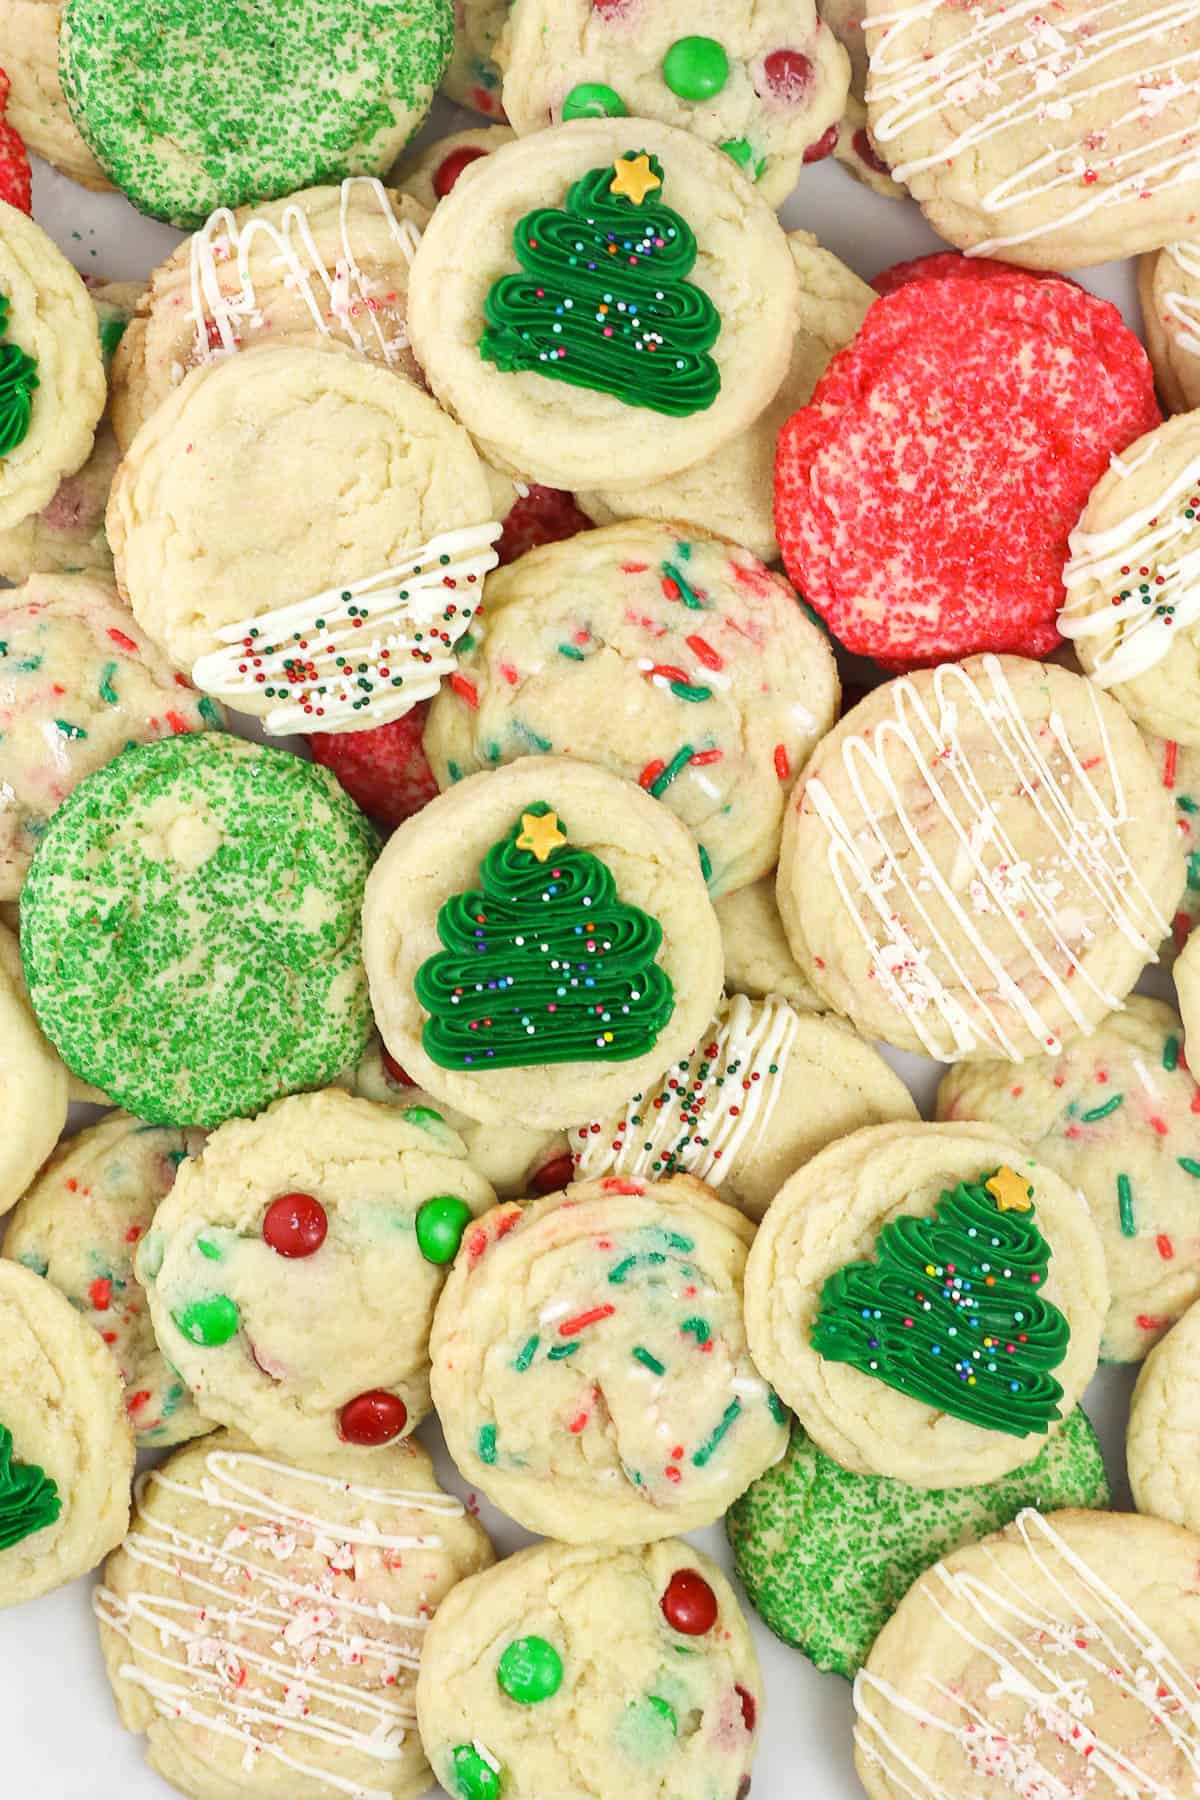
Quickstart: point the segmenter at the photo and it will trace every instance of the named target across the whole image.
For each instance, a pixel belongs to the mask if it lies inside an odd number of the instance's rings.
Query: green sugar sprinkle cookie
[[[194,229],[219,205],[235,207],[354,176],[385,173],[424,120],[453,46],[453,0],[240,0],[238,5],[211,5],[211,0],[66,0],[60,36],[61,80],[75,123],[105,171],[142,212]]]
[[[233,1116],[254,1114],[282,1094],[321,1086],[362,1054],[371,1027],[359,923],[364,885],[379,845],[373,829],[326,771],[285,752],[214,731],[131,747],[77,788],[54,815],[36,854],[21,900],[22,950],[30,994],[42,1027],[70,1068],[147,1123],[212,1127]]]
[[[780,1639],[802,1650],[820,1668],[853,1679],[877,1636],[915,1579],[950,1552],[1009,1524],[1021,1509],[1109,1508],[1111,1495],[1096,1434],[1082,1410],[1077,1408],[1033,1462],[1002,1478],[977,1486],[925,1491],[893,1479],[853,1474],[832,1461],[796,1424],[786,1457],[756,1480],[730,1510],[725,1521],[737,1572],[759,1616]]]

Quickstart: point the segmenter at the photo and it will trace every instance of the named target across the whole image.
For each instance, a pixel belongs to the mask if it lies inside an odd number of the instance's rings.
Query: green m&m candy
[[[604,83],[581,83],[572,88],[565,97],[562,107],[562,121],[567,122],[581,118],[622,117],[627,116],[627,108],[620,96],[614,89]]]
[[[695,35],[676,40],[667,52],[662,64],[663,79],[668,88],[680,98],[693,101],[709,99],[723,88],[729,76],[729,59],[721,43],[710,37]]]
[[[462,1800],[498,1800],[502,1793],[502,1771],[484,1758],[472,1745],[459,1745],[451,1752],[452,1770],[451,1789]]]
[[[182,1334],[194,1344],[210,1347],[222,1346],[237,1334],[241,1322],[237,1305],[229,1296],[219,1294],[191,1303],[181,1311],[172,1314],[173,1321]]]
[[[539,1636],[527,1636],[510,1641],[497,1664],[497,1681],[503,1692],[511,1699],[523,1705],[532,1705],[550,1698],[559,1690],[563,1677],[563,1665],[560,1655],[548,1641]]]
[[[452,1262],[458,1250],[463,1234],[472,1215],[469,1207],[460,1197],[449,1195],[438,1195],[425,1202],[417,1212],[415,1227],[418,1246],[425,1259],[434,1264],[443,1265]]]
[[[764,160],[756,157],[751,143],[745,137],[723,141],[718,147],[733,159],[753,181],[757,182],[761,176]]]

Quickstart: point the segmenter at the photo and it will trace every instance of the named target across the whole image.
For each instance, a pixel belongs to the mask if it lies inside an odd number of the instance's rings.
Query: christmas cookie
[[[69,1097],[67,1072],[40,1030],[25,991],[17,942],[7,929],[0,927],[0,1118],[5,1122],[0,1137],[0,1215],[9,1210],[18,1200],[52,1150],[67,1121]]]
[[[1200,1393],[1195,1372],[1200,1365],[1200,1305],[1193,1304],[1147,1356],[1133,1393],[1126,1440],[1126,1461],[1136,1509],[1195,1530],[1200,1524],[1196,1477],[1200,1462]]]
[[[28,215],[32,215],[32,172],[27,146],[17,130],[7,118],[11,84],[6,73],[0,69],[0,198]]]
[[[1175,964],[1174,976],[1179,1005],[1187,1045],[1200,1067],[1200,1054],[1196,1054],[1200,1046],[1200,938],[1190,936]]]
[[[366,730],[310,734],[309,742],[314,761],[329,769],[356,805],[381,825],[393,827],[419,810],[440,792],[424,751],[423,740],[430,702],[419,702],[400,717]]]
[[[1092,684],[1054,665],[985,656],[891,682],[863,700],[821,744],[788,810],[776,896],[795,958],[829,1006],[849,1017],[864,1035],[948,1061],[1055,1053],[1068,1035],[1089,1031],[1126,996],[1168,930],[1185,879],[1171,796],[1136,729],[1120,707]]]
[[[414,379],[418,372],[408,344],[405,316],[408,274],[426,213],[405,195],[390,191],[375,177],[356,176],[336,186],[317,187],[258,206],[217,210],[152,275],[136,318],[121,342],[113,374],[113,419],[124,452],[144,422],[195,366],[204,365],[260,342],[335,342]]]
[[[635,116],[659,120],[690,132],[723,150],[775,206],[792,192],[804,160],[842,113],[849,79],[848,58],[809,0],[704,0],[686,9],[625,4],[593,6],[590,0],[515,0],[499,45],[505,114],[522,136],[571,119]]]
[[[863,25],[866,8],[865,0],[817,0],[818,13],[846,51],[850,62],[850,89],[832,148],[839,161],[870,188],[886,197],[904,197],[905,191],[891,176],[888,166],[872,142],[867,126],[865,98],[868,68],[868,53]]]
[[[0,41],[3,45],[4,70],[11,83],[7,119],[33,152],[88,189],[105,190],[110,184],[73,124],[62,90],[59,75],[59,28],[63,0],[0,0]]]
[[[1184,852],[1186,864],[1186,885],[1173,917],[1171,932],[1159,949],[1160,962],[1170,963],[1181,950],[1200,916],[1200,749],[1187,748],[1172,740],[1163,741],[1147,738],[1147,745],[1159,769],[1161,781],[1173,801],[1177,836]]]
[[[1047,1516],[1027,1509],[1002,1533],[956,1551],[917,1581],[879,1637],[855,1685],[857,1771],[870,1800],[932,1793],[962,1800],[1034,1793],[1181,1796],[1194,1781],[1200,1750],[1195,1714],[1195,1670],[1200,1653],[1194,1596],[1200,1538],[1162,1521],[1072,1509]]]
[[[455,0],[455,25],[454,50],[442,80],[441,91],[450,99],[490,118],[503,119],[504,112],[501,95],[502,74],[494,54],[508,15],[509,0]]]
[[[203,1133],[148,1126],[125,1114],[115,1111],[60,1145],[12,1214],[3,1243],[3,1254],[48,1279],[94,1327],[117,1359],[123,1380],[125,1404],[140,1447],[151,1448],[181,1441],[213,1428],[193,1407],[182,1379],[169,1368],[157,1346],[141,1287],[133,1272],[134,1249],[151,1224],[156,1208],[173,1186],[179,1166],[202,1146]]]
[[[179,1451],[141,1483],[129,1536],[108,1562],[94,1600],[104,1658],[123,1726],[146,1737],[148,1762],[173,1788],[198,1800],[255,1795],[262,1800],[317,1800],[346,1795],[411,1800],[426,1792],[431,1778],[416,1729],[414,1690],[429,1622],[457,1581],[490,1565],[493,1553],[482,1529],[457,1500],[439,1490],[428,1456],[411,1440],[371,1451],[348,1448],[298,1464],[259,1454],[246,1440],[227,1432]]]
[[[377,1445],[411,1430],[428,1411],[428,1337],[434,1302],[470,1219],[495,1201],[490,1185],[467,1164],[465,1145],[437,1114],[425,1108],[402,1114],[331,1089],[282,1100],[254,1119],[231,1120],[209,1138],[201,1155],[185,1165],[135,1255],[158,1341],[206,1414],[248,1433],[258,1444],[301,1456],[334,1454],[340,1442]]]
[[[918,1117],[909,1090],[872,1047],[839,1020],[800,1015],[778,994],[753,1001],[738,993],[724,1001],[690,1056],[672,1065],[654,1088],[631,1095],[619,1113],[577,1129],[571,1136],[578,1176],[587,1179],[609,1174],[656,1179],[678,1172],[696,1176],[757,1221],[788,1177],[827,1144],[862,1126]]]
[[[503,124],[470,128],[443,136],[415,151],[401,162],[392,178],[396,187],[429,212],[452,191],[466,168],[513,140],[515,134]]]
[[[976,254],[1000,254],[1036,268],[1070,269],[1157,248],[1186,234],[1200,203],[1192,143],[1200,124],[1200,17],[1188,3],[1160,5],[1157,0],[1110,0],[1099,32],[1092,0],[1061,0],[1052,19],[1030,9],[993,5],[971,12],[950,0],[866,0],[866,36],[870,65],[867,93],[871,137],[897,180],[908,188],[939,235]]]
[[[149,1123],[212,1126],[235,1114],[251,1114],[286,1092],[320,1085],[360,1054],[368,1036],[369,1013],[358,926],[364,883],[376,850],[375,834],[327,773],[289,754],[213,731],[131,748],[80,785],[51,819],[21,898],[22,948],[31,998],[44,1030],[75,1072]]]
[[[775,879],[773,874],[719,899],[715,904],[724,953],[725,986],[728,992],[761,999],[773,994],[781,996],[797,1011],[822,1011],[823,1003],[793,957],[781,920],[775,897]]]
[[[95,311],[80,277],[49,237],[23,213],[0,201],[0,530],[6,530],[42,509],[53,498],[62,478],[78,471],[91,453],[96,426],[105,405],[106,386]]]
[[[420,1728],[436,1776],[455,1800],[550,1800],[550,1796],[591,1800],[746,1800],[763,1691],[752,1639],[731,1587],[716,1565],[689,1544],[673,1540],[623,1550],[544,1544],[520,1551],[494,1569],[461,1583],[445,1601],[429,1632],[416,1694]]]
[[[299,0],[282,11],[269,0],[252,0],[231,13],[215,12],[193,0],[65,1],[62,22],[59,72],[74,122],[105,172],[142,211],[186,229],[199,225],[213,209],[269,199],[355,174],[381,175],[389,168],[424,119],[452,48],[451,0]]]
[[[599,525],[621,518],[648,518],[688,524],[727,537],[768,561],[778,557],[772,501],[775,445],[780,430],[793,413],[806,404],[832,355],[852,340],[874,298],[871,289],[806,231],[793,231],[787,237],[796,273],[798,318],[788,370],[773,399],[747,429],[715,453],[675,475],[648,482],[635,489],[584,490],[578,499]]]
[[[582,120],[507,145],[490,156],[437,207],[411,271],[409,317],[413,346],[436,397],[468,427],[489,462],[540,482],[572,491],[612,486],[635,488],[687,467],[739,435],[769,403],[786,374],[793,335],[795,282],[785,237],[767,203],[751,189],[730,157],[656,121]]]
[[[443,788],[468,774],[536,752],[554,753],[605,766],[664,802],[689,828],[714,897],[755,880],[774,866],[788,794],[798,772],[837,714],[840,686],[828,640],[802,611],[790,586],[747,553],[714,538],[638,520],[588,532],[536,551],[488,578],[484,628],[470,651],[460,655],[460,673],[432,703],[424,747]]]
[[[893,1124],[868,1127],[824,1149],[785,1184],[767,1212],[751,1252],[746,1279],[747,1328],[754,1360],[822,1450],[854,1473],[890,1476],[921,1488],[981,1485],[1033,1461],[1057,1425],[1069,1415],[1094,1372],[1109,1295],[1101,1239],[1078,1192],[1012,1140],[984,1126]]]
[[[1033,1462],[1012,1474],[979,1486],[919,1490],[897,1480],[851,1473],[826,1456],[797,1425],[784,1460],[763,1474],[732,1507],[725,1520],[737,1574],[760,1617],[778,1637],[803,1651],[821,1669],[853,1679],[878,1634],[912,1583],[939,1558],[1006,1525],[1026,1506],[1045,1512],[1067,1507],[1108,1508],[1112,1501],[1098,1439],[1083,1411],[1077,1407]]]
[[[524,1207],[502,1206],[469,1228],[437,1309],[430,1346],[434,1400],[452,1456],[463,1475],[527,1528],[570,1542],[638,1543],[711,1523],[785,1447],[784,1410],[749,1360],[742,1311],[743,1272],[754,1229],[743,1216],[689,1176],[660,1181],[615,1177],[581,1183]]]
[[[1114,307],[1070,283],[1010,270],[966,281],[956,272],[907,282],[873,305],[852,345],[833,358],[808,404],[782,428],[776,456],[775,513],[780,545],[790,576],[846,648],[894,667],[915,666],[990,648],[1040,657],[1056,646],[1067,536],[1108,460],[1160,421],[1148,358]],[[1011,479],[1011,445],[1020,441],[1026,480]],[[900,434],[889,423],[901,415],[912,427]],[[1024,549],[1017,569],[1010,550],[1018,539]]]
[[[1200,1091],[1182,1058],[1183,1025],[1171,1006],[1134,995],[1089,1037],[1072,1037],[1058,1055],[1028,1058],[1017,1070],[1008,1062],[975,1062],[949,1071],[938,1088],[937,1117],[944,1120],[979,1120],[1027,1145],[1033,1156],[1082,1190],[1104,1246],[1111,1298],[1100,1352],[1105,1361],[1138,1361],[1200,1293]]]
[[[134,1439],[125,1412],[118,1367],[97,1336],[53,1286],[13,1262],[0,1260],[0,1608],[21,1603],[62,1585],[89,1571],[120,1541],[129,1519],[129,1490],[134,1468]]]
[[[620,1105],[632,1087],[652,1081],[695,1044],[716,1005],[721,985],[720,936],[693,841],[671,813],[643,791],[600,768],[561,757],[538,756],[464,780],[403,824],[391,838],[368,885],[363,916],[364,946],[374,1012],[385,1046],[414,1081],[480,1122],[553,1129],[575,1124],[595,1110]]]
[[[1138,267],[1138,280],[1145,337],[1160,393],[1169,412],[1184,412],[1200,403],[1200,242],[1195,237],[1173,243],[1140,259]]]

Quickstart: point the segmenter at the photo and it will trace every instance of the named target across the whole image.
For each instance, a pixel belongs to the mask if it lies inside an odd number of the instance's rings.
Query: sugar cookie
[[[1137,1510],[1195,1530],[1200,1522],[1196,1478],[1200,1462],[1200,1393],[1196,1381],[1197,1351],[1200,1344],[1200,1305],[1193,1304],[1151,1350],[1140,1371],[1131,1402],[1125,1446],[1130,1485]]]
[[[1162,399],[1170,413],[1186,411],[1200,403],[1200,240],[1185,238],[1139,259],[1138,284],[1146,343]]]
[[[777,993],[798,1011],[823,1011],[823,1003],[793,957],[776,904],[774,876],[768,876],[714,902],[721,933],[724,956],[725,987],[730,994],[744,994],[756,1000]]]
[[[40,1030],[25,990],[17,941],[6,928],[0,927],[0,1116],[5,1122],[0,1138],[0,1215],[14,1206],[52,1150],[68,1119],[68,1073]]]
[[[59,76],[59,29],[63,0],[0,0],[0,38],[4,46],[4,69],[12,84],[7,117],[31,150],[89,190],[108,190],[110,183],[76,129],[64,97]]]

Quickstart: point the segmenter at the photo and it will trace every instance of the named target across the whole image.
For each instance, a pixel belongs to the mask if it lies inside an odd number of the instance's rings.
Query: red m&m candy
[[[744,1725],[748,1733],[752,1733],[755,1727],[757,1712],[757,1704],[754,1696],[744,1687],[739,1684],[735,1686],[735,1692],[739,1698]]]
[[[488,154],[482,147],[463,145],[453,151],[442,160],[432,178],[432,186],[438,198],[445,198],[452,190],[465,167]]]
[[[273,1201],[265,1214],[262,1230],[264,1240],[277,1254],[290,1259],[306,1258],[320,1249],[327,1235],[328,1221],[325,1209],[314,1197],[301,1193],[289,1193]]]
[[[770,53],[764,59],[763,70],[769,90],[775,98],[790,104],[798,103],[812,82],[814,73],[811,59],[795,49],[781,49]]]
[[[385,1390],[369,1390],[354,1397],[341,1408],[338,1420],[339,1435],[345,1442],[370,1447],[379,1446],[392,1440],[402,1432],[407,1422],[407,1408],[399,1397]]]
[[[685,1635],[702,1635],[708,1632],[716,1622],[718,1607],[716,1595],[707,1580],[695,1569],[680,1569],[673,1573],[659,1603],[664,1616],[673,1629]]]
[[[381,1046],[381,1059],[385,1073],[389,1081],[394,1085],[405,1088],[411,1088],[417,1085],[402,1066],[390,1053],[386,1048]]]
[[[574,1178],[574,1164],[570,1153],[564,1153],[547,1162],[528,1179],[531,1191],[541,1196],[557,1192],[569,1185]]]

